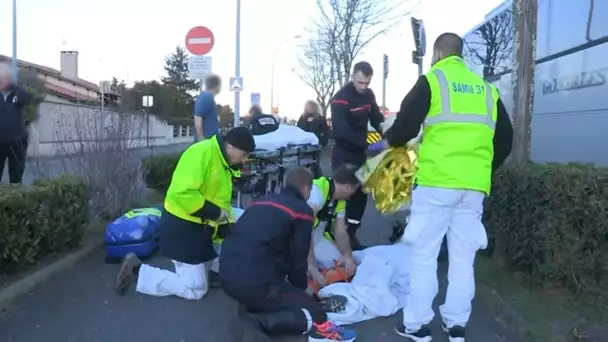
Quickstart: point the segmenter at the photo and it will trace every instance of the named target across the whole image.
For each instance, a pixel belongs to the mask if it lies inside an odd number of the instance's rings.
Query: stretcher
[[[254,136],[256,148],[242,168],[241,173],[241,179],[235,182],[234,191],[237,198],[237,206],[241,207],[241,194],[250,194],[255,197],[278,192],[283,184],[282,179],[286,170],[294,167],[303,166],[312,170],[319,164],[319,153],[321,149],[317,136],[298,127],[289,125],[280,125],[277,130],[263,135]]]

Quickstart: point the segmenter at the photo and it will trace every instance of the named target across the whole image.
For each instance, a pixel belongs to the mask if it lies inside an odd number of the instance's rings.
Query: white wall
[[[30,141],[28,149],[28,156],[48,156],[52,155],[98,151],[104,147],[131,149],[182,143],[192,141],[192,137],[187,135],[174,137],[174,127],[166,122],[152,115],[146,115],[142,113],[120,113],[110,110],[101,111],[99,107],[94,107],[56,102],[47,100],[39,106],[39,119],[30,125]],[[182,129],[177,129],[181,133]]]

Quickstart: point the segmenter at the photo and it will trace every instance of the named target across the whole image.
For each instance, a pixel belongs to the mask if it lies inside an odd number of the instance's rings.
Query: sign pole
[[[240,58],[241,20],[241,0],[236,0],[236,35],[235,39],[236,43],[235,50],[235,77],[240,79]],[[240,123],[240,91],[235,91],[234,98],[234,127],[238,127]]]

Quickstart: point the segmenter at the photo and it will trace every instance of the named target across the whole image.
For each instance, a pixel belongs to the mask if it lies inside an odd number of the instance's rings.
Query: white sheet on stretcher
[[[409,289],[409,261],[411,257],[411,252],[409,247],[403,244],[396,244],[388,246],[381,246],[371,247],[363,251],[355,252],[355,256],[360,262],[356,274],[351,283],[334,283],[321,289],[319,295],[324,298],[333,295],[341,295],[346,297],[348,301],[344,311],[340,313],[328,313],[328,318],[341,325],[351,324],[379,317],[386,317],[394,314],[405,306]]]
[[[304,144],[319,145],[319,140],[315,134],[305,131],[296,126],[288,125],[280,125],[276,131],[261,135],[255,136],[254,137],[256,145],[256,149],[267,150],[274,150],[291,145],[306,145]]]

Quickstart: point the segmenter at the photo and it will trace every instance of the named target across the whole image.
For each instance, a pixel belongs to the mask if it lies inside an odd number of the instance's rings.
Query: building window
[[[173,126],[173,136],[174,138],[179,137],[180,130],[179,132],[179,126]]]

